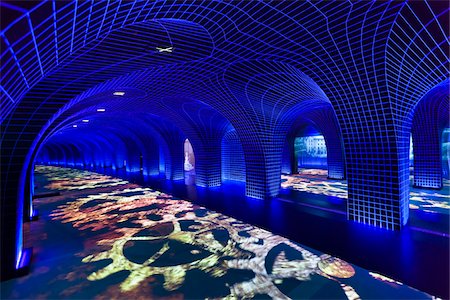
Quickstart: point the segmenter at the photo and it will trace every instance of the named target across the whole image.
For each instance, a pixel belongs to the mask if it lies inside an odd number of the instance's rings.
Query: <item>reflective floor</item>
[[[431,296],[380,274],[368,271],[338,258],[323,253],[257,227],[164,193],[119,179],[90,172],[52,167],[38,167],[36,181],[37,192],[61,190],[60,196],[35,199],[35,206],[40,210],[41,216],[39,220],[27,225],[26,242],[35,248],[31,275],[1,283],[2,298],[39,298],[43,299],[76,298],[120,299],[141,298],[183,298],[192,299],[215,298],[238,299],[248,298],[305,299],[425,299]]]
[[[345,180],[337,180],[327,179],[327,170],[315,169],[300,169],[298,174],[290,175],[282,175],[282,181],[281,185],[282,189],[313,195],[329,196],[326,198],[317,198],[307,197],[301,200],[303,204],[322,209],[327,209],[342,213],[346,213],[347,183]],[[440,190],[414,188],[411,184],[410,189],[410,212],[409,225],[418,230],[425,230],[432,233],[448,235],[450,212],[450,180],[443,178],[443,188]],[[282,190],[280,194],[284,195],[289,194]],[[411,175],[411,183],[413,179]]]
[[[333,180],[327,179],[327,171],[319,169],[300,169],[299,174],[289,175],[282,175],[282,188],[290,188],[298,191],[331,196],[347,199],[347,182],[344,180]],[[410,201],[409,208],[415,210],[419,209],[426,212],[450,215],[450,180],[443,178],[443,187],[441,190],[423,189],[415,188],[411,185],[410,196]]]

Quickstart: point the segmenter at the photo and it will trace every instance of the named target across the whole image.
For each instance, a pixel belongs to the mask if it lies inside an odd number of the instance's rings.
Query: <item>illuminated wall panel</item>
[[[174,131],[172,134],[166,135],[168,148],[168,155],[165,159],[165,173],[166,179],[175,180],[184,180],[184,153],[183,149],[184,137]]]
[[[282,174],[293,174],[297,173],[297,164],[295,163],[297,160],[295,148],[294,149],[295,136],[290,136],[288,135],[285,142],[282,155],[282,165],[281,169]]]

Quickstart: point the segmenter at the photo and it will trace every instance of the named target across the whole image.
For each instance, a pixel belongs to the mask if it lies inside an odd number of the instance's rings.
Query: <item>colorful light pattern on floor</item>
[[[124,270],[129,272],[127,279],[120,284],[121,292],[127,292],[136,288],[149,277],[160,274],[164,277],[164,288],[168,291],[176,291],[185,281],[186,272],[197,269],[202,271],[214,278],[224,277],[229,270],[246,270],[255,274],[253,278],[229,285],[230,293],[222,296],[242,298],[250,298],[256,295],[268,295],[274,298],[287,298],[276,286],[275,280],[281,285],[284,278],[294,278],[299,281],[310,281],[312,275],[323,276],[340,284],[349,299],[359,299],[358,294],[349,286],[340,282],[339,278],[348,278],[353,276],[341,275],[355,272],[350,264],[343,263],[337,264],[337,259],[331,259],[327,256],[321,257],[284,238],[217,213],[212,212],[182,200],[174,200],[168,195],[145,188],[137,188],[88,196],[62,206],[51,216],[56,220],[72,223],[75,228],[95,231],[107,228],[123,235],[98,241],[98,245],[107,246],[109,250],[85,257],[82,261],[86,263],[103,260],[113,260],[108,266],[89,275],[88,280],[99,280]],[[127,248],[146,243],[155,243],[161,246],[155,253],[148,252],[127,256]],[[265,263],[267,257],[276,247],[281,249],[272,263],[272,272],[268,272]],[[171,253],[185,257],[177,264],[173,265],[170,258]],[[135,226],[123,228],[120,224],[131,219]],[[297,255],[297,259],[287,259],[285,252],[290,251]],[[172,253],[180,248],[192,249],[186,253]]]
[[[33,284],[33,290],[45,289],[39,294],[39,298],[143,298],[149,299],[170,297],[198,299],[204,298],[243,299],[253,298],[294,299],[301,298],[340,299],[433,297],[381,275],[369,272],[335,257],[313,250],[267,231],[160,192],[130,184],[119,185],[111,191],[105,192],[93,189],[86,196],[86,189],[96,186],[103,186],[102,182],[110,182],[112,178],[106,178],[94,173],[63,169],[39,168],[39,172],[48,172],[50,178],[57,178],[60,185],[49,185],[56,190],[65,187],[69,190],[76,187],[81,195],[60,203],[50,212],[50,226],[67,226],[82,236],[83,248],[80,252],[64,254],[64,262],[73,261],[66,269],[66,275],[52,276],[48,288],[44,289],[44,281],[39,285]],[[20,284],[27,284],[27,280],[39,280],[40,273],[51,273],[52,268],[40,266],[38,271],[21,280]],[[52,286],[56,282],[67,286],[58,292]],[[78,176],[83,176],[89,173],[84,186]],[[19,299],[22,290],[16,289],[14,296]],[[68,175],[64,181],[64,170]],[[24,298],[35,296],[28,294]]]
[[[288,188],[303,192],[337,197],[343,199],[347,199],[348,195],[347,190],[347,181],[331,180],[327,179],[327,171],[318,169],[301,169],[298,174],[292,175],[282,175],[282,179],[281,188]],[[443,179],[443,189],[438,191],[419,189],[411,187],[409,209],[419,209],[427,212],[445,214],[450,215],[450,180],[447,179]]]
[[[50,183],[43,188],[51,190],[79,190],[103,187],[110,187],[129,183],[128,181],[101,174],[81,170],[39,165],[35,167],[35,172],[45,175]]]

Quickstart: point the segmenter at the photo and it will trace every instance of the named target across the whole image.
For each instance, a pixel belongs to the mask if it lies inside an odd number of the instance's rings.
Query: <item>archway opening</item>
[[[442,183],[441,187],[424,187],[416,185],[415,170],[415,160],[414,151],[415,147],[412,135],[410,136],[409,166],[410,174],[409,172],[410,180],[410,201],[409,208],[413,210],[419,210],[423,213],[427,213],[428,217],[432,215],[450,215],[450,179],[449,170],[450,164],[449,160],[450,152],[450,128],[444,128],[441,133],[440,146],[439,144],[442,173],[441,177]]]
[[[410,196],[409,201],[410,219],[413,223],[419,221],[427,227],[440,232],[447,230],[450,213],[450,197],[449,164],[448,156],[449,150],[449,144],[450,122],[448,114],[449,108],[449,84],[447,80],[428,91],[417,103],[410,115],[411,127],[409,145],[409,178]]]
[[[185,180],[185,184],[188,185],[194,185],[195,183],[195,157],[193,148],[189,140],[190,139],[186,139],[184,143],[184,167],[183,165]]]
[[[342,145],[339,138],[332,136],[332,132],[327,132],[328,136],[321,132],[315,124],[311,122],[307,122],[300,125],[288,136],[283,153],[282,179],[281,186],[281,193],[292,195],[295,199],[297,196],[297,192],[304,193],[308,193],[309,197],[301,197],[302,202],[311,204],[319,208],[326,207],[345,212],[345,202],[347,198],[347,182],[341,178],[333,178],[329,172],[344,168],[343,161],[339,161],[335,158],[340,156],[333,155],[339,150],[342,151]]]

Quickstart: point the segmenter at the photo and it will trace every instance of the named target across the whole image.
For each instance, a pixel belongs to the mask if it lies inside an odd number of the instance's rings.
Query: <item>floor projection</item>
[[[343,180],[331,180],[327,179],[327,171],[320,169],[300,169],[299,174],[291,175],[282,175],[282,188],[288,188],[293,190],[315,194],[337,197],[343,199],[347,199],[347,182]],[[441,190],[418,189],[411,186],[410,195],[410,201],[409,208],[416,210],[418,209],[426,212],[450,215],[450,179],[443,179],[443,189]]]
[[[241,299],[251,298],[258,299],[354,299],[377,298],[393,299],[433,298],[427,294],[379,274],[373,273],[339,259],[304,246],[267,231],[163,193],[118,179],[89,172],[53,167],[37,166],[36,171],[36,184],[39,190],[61,190],[61,196],[37,199],[35,203],[42,215],[39,221],[32,223],[29,235],[35,249],[35,259],[31,273],[26,277],[2,283],[2,298],[96,298],[100,299],[175,298],[201,299],[208,298]]]

